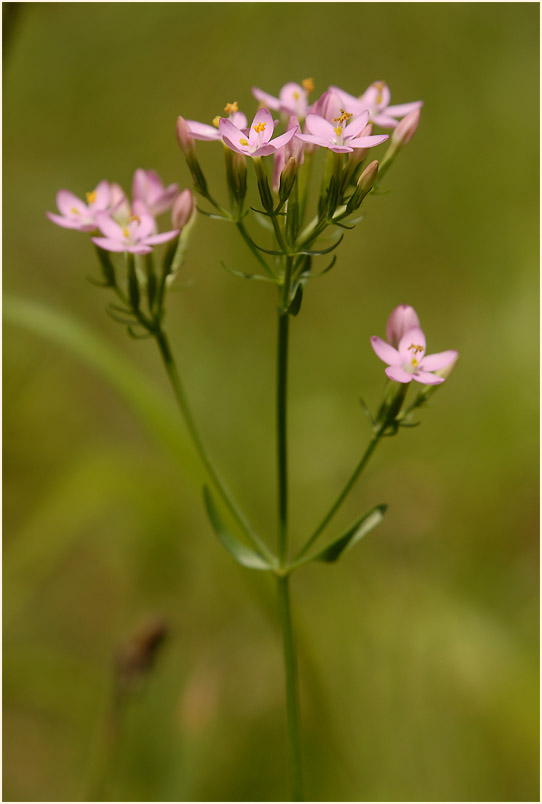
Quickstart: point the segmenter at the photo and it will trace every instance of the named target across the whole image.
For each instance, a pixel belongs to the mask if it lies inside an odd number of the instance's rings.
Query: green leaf
[[[303,296],[303,287],[301,282],[299,282],[296,289],[292,300],[289,307],[288,312],[295,317],[297,316],[300,310]]]
[[[257,553],[231,534],[225,526],[220,516],[216,507],[210,491],[208,487],[204,485],[203,492],[205,505],[210,522],[219,540],[225,548],[236,561],[243,566],[251,569],[260,570],[268,570],[272,569],[271,565]]]
[[[340,536],[319,552],[309,557],[312,561],[322,561],[330,563],[334,562],[344,553],[351,549],[368,533],[381,522],[387,509],[387,505],[377,505],[366,513],[352,525]]]

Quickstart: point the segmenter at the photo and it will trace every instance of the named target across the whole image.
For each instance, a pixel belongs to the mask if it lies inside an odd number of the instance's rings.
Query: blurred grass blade
[[[239,564],[251,569],[262,570],[267,570],[271,569],[271,565],[253,550],[247,546],[231,534],[226,528],[220,516],[216,507],[210,491],[208,487],[204,486],[203,491],[205,506],[212,526],[218,538],[225,548]]]
[[[343,553],[347,552],[351,549],[368,533],[381,522],[387,509],[387,505],[383,504],[374,507],[353,523],[344,533],[321,550],[305,557],[293,563],[295,567],[314,561],[321,561],[329,563],[335,562]]]
[[[125,401],[131,410],[158,441],[169,450],[185,470],[186,477],[190,476],[188,469],[193,470],[199,466],[183,427],[180,415],[176,408],[150,380],[147,376],[132,364],[126,356],[116,350],[110,343],[78,321],[65,313],[51,309],[31,300],[18,297],[4,297],[3,313],[5,322],[21,327],[62,346],[99,373]]]

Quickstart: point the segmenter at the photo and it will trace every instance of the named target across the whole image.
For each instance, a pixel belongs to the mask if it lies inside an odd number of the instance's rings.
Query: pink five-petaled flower
[[[174,230],[158,234],[153,234],[155,227],[155,220],[149,213],[142,211],[137,215],[133,215],[125,226],[118,225],[107,213],[97,213],[96,221],[104,237],[93,237],[92,241],[101,248],[113,252],[128,252],[136,254],[147,254],[153,251],[152,246],[169,241],[179,234],[179,230]]]
[[[369,115],[368,110],[355,117],[343,110],[331,123],[318,115],[308,114],[306,120],[306,127],[309,133],[296,135],[301,141],[326,147],[337,153],[348,153],[357,148],[369,148],[377,145],[388,139],[388,135],[359,136],[368,123]]]
[[[134,202],[137,201],[142,202],[151,216],[156,216],[168,210],[172,205],[179,192],[177,184],[172,184],[167,187],[165,187],[158,174],[153,170],[149,170],[137,169],[134,174],[132,186],[132,197]]]
[[[231,121],[225,118],[220,118],[219,130],[225,144],[231,149],[246,156],[257,157],[273,154],[278,149],[282,147],[292,139],[296,132],[296,127],[292,128],[273,140],[271,138],[275,124],[271,115],[267,109],[263,108],[258,110],[253,120],[248,134],[234,125]]]
[[[96,219],[97,214],[107,209],[110,204],[111,195],[110,186],[107,181],[101,181],[94,191],[86,193],[86,203],[67,190],[59,190],[56,197],[57,205],[61,215],[48,212],[46,214],[50,220],[61,227],[74,229],[87,232],[95,230],[97,226]]]
[[[390,91],[386,83],[382,81],[372,83],[361,97],[353,96],[336,87],[330,87],[330,91],[338,95],[346,110],[356,114],[364,110],[369,111],[371,121],[384,128],[395,128],[398,124],[397,118],[402,118],[413,110],[421,108],[423,101],[419,101],[395,105],[389,105],[390,97]]]
[[[213,126],[193,120],[186,120],[187,129],[189,133],[194,139],[204,141],[218,141],[222,139],[218,128],[220,116],[216,116],[213,121]],[[239,110],[237,101],[226,104],[224,110],[227,115],[229,120],[238,128],[244,131],[247,129],[247,120],[245,114]]]
[[[270,109],[277,110],[289,115],[295,115],[300,118],[304,118],[307,114],[308,102],[308,97],[314,86],[312,79],[305,79],[301,85],[294,82],[289,82],[282,87],[277,98],[256,87],[252,87],[252,93],[256,99]]]
[[[371,336],[371,344],[377,356],[388,365],[385,372],[389,379],[402,383],[409,383],[413,379],[423,384],[434,385],[444,382],[444,377],[438,376],[430,372],[443,369],[455,361],[458,354],[454,349],[431,355],[425,355],[426,342],[424,333],[419,326],[414,326],[406,331],[401,338],[397,349],[376,336]]]

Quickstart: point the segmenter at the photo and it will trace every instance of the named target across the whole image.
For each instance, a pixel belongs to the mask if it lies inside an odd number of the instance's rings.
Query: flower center
[[[265,131],[266,123],[264,122],[259,122],[253,127],[257,134],[258,133],[262,133]]]
[[[86,193],[86,199],[88,204],[93,204],[96,200],[97,194],[95,189],[94,191]]]

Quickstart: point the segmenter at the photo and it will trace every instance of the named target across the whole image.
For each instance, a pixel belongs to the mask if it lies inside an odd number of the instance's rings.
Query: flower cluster
[[[62,227],[87,232],[100,231],[100,235],[92,237],[92,241],[102,249],[113,252],[125,252],[137,254],[148,254],[153,250],[153,246],[170,241],[178,236],[181,230],[193,216],[195,207],[191,190],[186,190],[179,194],[178,184],[172,184],[166,187],[155,171],[136,169],[132,184],[132,199],[130,200],[120,185],[102,180],[94,190],[86,193],[84,201],[66,189],[59,190],[56,198],[59,214],[47,212],[48,219]],[[172,208],[173,229],[159,234],[156,217]]]
[[[290,82],[284,85],[277,98],[256,87],[251,90],[261,106],[249,127],[245,113],[240,112],[237,102],[226,104],[224,111],[227,116],[215,116],[212,125],[179,118],[182,131],[177,133],[181,141],[183,133],[196,140],[220,141],[236,152],[253,157],[269,155],[284,149],[293,137],[305,144],[321,146],[339,153],[348,153],[357,148],[364,149],[376,146],[389,139],[389,135],[372,135],[367,126],[373,123],[387,129],[395,129],[399,123],[399,119],[408,116],[411,123],[417,126],[422,101],[390,106],[390,92],[385,82],[375,82],[359,97],[353,96],[338,87],[332,86],[314,103],[309,104],[309,96],[315,87],[311,79],[306,79],[300,84]],[[289,119],[288,132],[272,140],[271,138],[276,124],[268,110],[278,111]]]

